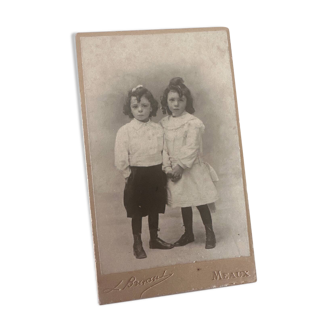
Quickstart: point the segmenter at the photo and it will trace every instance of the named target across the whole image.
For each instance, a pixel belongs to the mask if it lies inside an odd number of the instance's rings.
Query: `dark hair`
[[[167,98],[170,91],[173,91],[178,93],[180,97],[185,96],[187,100],[186,107],[186,111],[191,114],[192,114],[196,111],[195,110],[193,106],[193,98],[190,91],[184,83],[184,80],[180,77],[176,77],[172,79],[171,79],[168,86],[165,90],[163,95],[161,98],[161,102],[163,113],[166,114],[166,112],[170,115],[173,113],[168,109]]]
[[[142,86],[133,89],[129,91],[123,107],[123,113],[131,118],[133,118],[134,117],[131,111],[131,106],[130,108],[131,101],[131,97],[135,97],[139,103],[143,96],[147,98],[149,101],[151,105],[152,110],[150,114],[150,118],[152,116],[156,116],[156,115],[158,108],[158,103],[156,99],[155,99],[150,91]]]

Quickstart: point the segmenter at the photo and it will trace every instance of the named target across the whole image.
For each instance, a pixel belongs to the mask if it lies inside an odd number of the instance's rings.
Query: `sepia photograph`
[[[139,298],[220,286],[232,283],[252,282],[256,280],[244,168],[229,33],[227,28],[192,29],[97,33],[81,33],[76,36],[78,66],[90,202],[98,280],[108,286],[101,287],[99,282],[99,296],[107,296],[101,303],[108,303],[137,298],[136,292],[128,292],[127,297],[121,295],[132,286],[150,286],[139,294]],[[207,275],[203,283],[190,271],[190,267],[199,273],[206,265]],[[187,280],[187,285],[179,285],[176,281],[176,275]],[[160,289],[162,280],[164,293],[154,294],[151,288]],[[166,282],[171,275],[173,281]]]

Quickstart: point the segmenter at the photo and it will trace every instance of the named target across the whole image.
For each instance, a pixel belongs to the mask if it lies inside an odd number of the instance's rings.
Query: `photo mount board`
[[[88,182],[99,299],[99,304],[105,304],[186,292],[256,282],[256,274],[249,212],[236,93],[229,32],[228,28],[198,28],[189,29],[80,33],[76,35],[77,60]],[[127,256],[120,256],[121,247],[118,254],[108,244],[107,236],[102,234],[117,234],[116,224],[112,225],[113,216],[111,212],[106,217],[98,197],[104,196],[107,204],[107,197],[112,197],[112,181],[108,179],[109,193],[105,193],[108,189],[102,182],[102,176],[99,184],[98,175],[103,173],[101,165],[106,165],[112,157],[105,147],[99,148],[106,142],[113,141],[108,136],[114,137],[117,128],[113,127],[108,131],[104,129],[105,111],[122,113],[118,108],[129,90],[146,79],[151,84],[146,87],[153,89],[151,82],[156,82],[161,92],[167,86],[170,77],[182,76],[195,97],[201,81],[208,85],[206,76],[213,75],[214,68],[218,67],[220,61],[230,74],[228,82],[220,81],[224,93],[222,97],[228,99],[229,111],[234,118],[235,124],[232,128],[235,136],[225,137],[221,134],[220,140],[233,140],[237,145],[239,159],[233,164],[240,170],[242,188],[232,201],[220,207],[226,212],[230,205],[235,206],[232,211],[236,216],[238,197],[243,201],[244,218],[239,221],[239,228],[245,234],[242,240],[234,240],[236,229],[231,228],[238,220],[229,218],[229,223],[223,227],[235,247],[248,246],[245,255],[241,254],[241,247],[236,254],[230,253],[231,258],[221,252],[217,260],[213,254],[209,259],[205,255],[203,261],[200,255],[186,262],[174,259],[175,263],[163,265],[162,261],[171,251],[155,250],[154,257],[160,256],[157,264],[153,262],[147,267],[131,269],[137,263],[132,253],[132,245],[125,248]],[[169,41],[174,42],[174,48],[180,51],[196,45],[187,55],[190,59],[197,58],[205,65],[206,73],[193,67],[184,69],[186,65],[182,59],[177,64],[170,53],[161,63],[160,75],[154,75],[154,68],[140,72],[134,65],[139,57],[135,57],[136,47],[139,53],[152,49],[160,60]],[[123,207],[123,213],[116,214],[116,218],[123,218],[128,225],[126,232],[121,232],[117,235],[126,239],[132,238],[128,221]],[[208,47],[198,44],[206,41],[218,49],[224,58],[219,60],[215,55],[210,57]],[[121,98],[116,90],[119,82],[128,81]],[[196,89],[192,88],[184,74],[186,69],[192,83],[196,80]],[[112,270],[112,266],[120,261],[125,270]],[[107,156],[107,161],[99,160],[98,148]],[[122,198],[118,192],[115,204],[118,208],[122,203]],[[223,243],[228,241],[226,235],[220,234],[218,242]],[[218,43],[219,34],[223,39],[224,49],[220,50]],[[177,251],[177,255],[181,258],[181,250],[188,250],[188,244],[185,249],[181,247],[172,249]],[[226,186],[220,189],[223,195],[229,196]],[[215,85],[209,88],[218,93],[218,79]],[[109,165],[113,173],[121,177],[113,165]],[[219,176],[227,167],[224,160]],[[136,39],[141,47],[135,45],[128,50]],[[149,258],[148,243],[143,243]],[[229,177],[226,173],[224,183],[228,183]],[[123,115],[123,125],[129,120]],[[203,122],[212,121],[207,115]],[[115,98],[120,99],[119,104],[114,104]],[[130,73],[126,64],[132,64]],[[123,72],[123,78],[114,68]],[[140,62],[141,67],[146,66],[146,62]],[[199,103],[199,93],[194,102]],[[135,82],[135,75],[139,78],[140,82]],[[223,109],[214,111],[224,114]],[[177,68],[183,72],[177,75]],[[199,244],[204,250],[204,242]],[[170,67],[167,58],[173,63]],[[173,76],[168,77],[168,70]],[[218,220],[213,220],[214,227]],[[177,219],[178,225],[183,222]],[[107,222],[98,223],[102,219]],[[196,39],[202,40],[195,44]]]

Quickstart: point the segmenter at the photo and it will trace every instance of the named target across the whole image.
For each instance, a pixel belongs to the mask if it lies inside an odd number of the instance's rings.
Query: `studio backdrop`
[[[86,112],[87,140],[92,178],[91,194],[94,204],[93,212],[96,223],[97,250],[102,274],[130,271],[160,266],[244,256],[250,255],[243,173],[232,68],[227,30],[218,31],[171,32],[144,34],[84,36],[80,37],[84,91],[84,100]],[[195,115],[205,124],[205,132],[203,136],[203,159],[214,168],[219,178],[216,184],[220,199],[216,203],[216,212],[211,214],[218,244],[213,250],[204,250],[205,232],[197,210],[193,207],[194,215],[194,229],[196,240],[194,245],[163,251],[150,251],[146,260],[136,260],[132,253],[132,238],[130,221],[127,217],[123,202],[124,179],[114,165],[114,148],[116,134],[119,128],[131,120],[123,114],[123,107],[128,91],[140,84],[150,90],[158,102],[169,82],[174,77],[182,77],[186,85],[190,90],[194,100]],[[165,214],[160,215],[160,236],[169,242],[176,242],[183,232],[180,207],[172,209],[167,206]],[[148,232],[147,221],[143,220],[143,243],[148,243]],[[157,122],[165,116],[160,109],[152,121]]]

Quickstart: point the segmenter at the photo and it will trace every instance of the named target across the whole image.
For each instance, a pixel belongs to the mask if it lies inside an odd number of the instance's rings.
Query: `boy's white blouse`
[[[149,121],[145,123],[135,119],[120,128],[116,136],[115,149],[115,165],[120,171],[126,179],[129,177],[131,172],[130,166],[139,166],[144,167],[157,165],[162,163],[163,137],[163,130],[160,125],[149,120]]]

